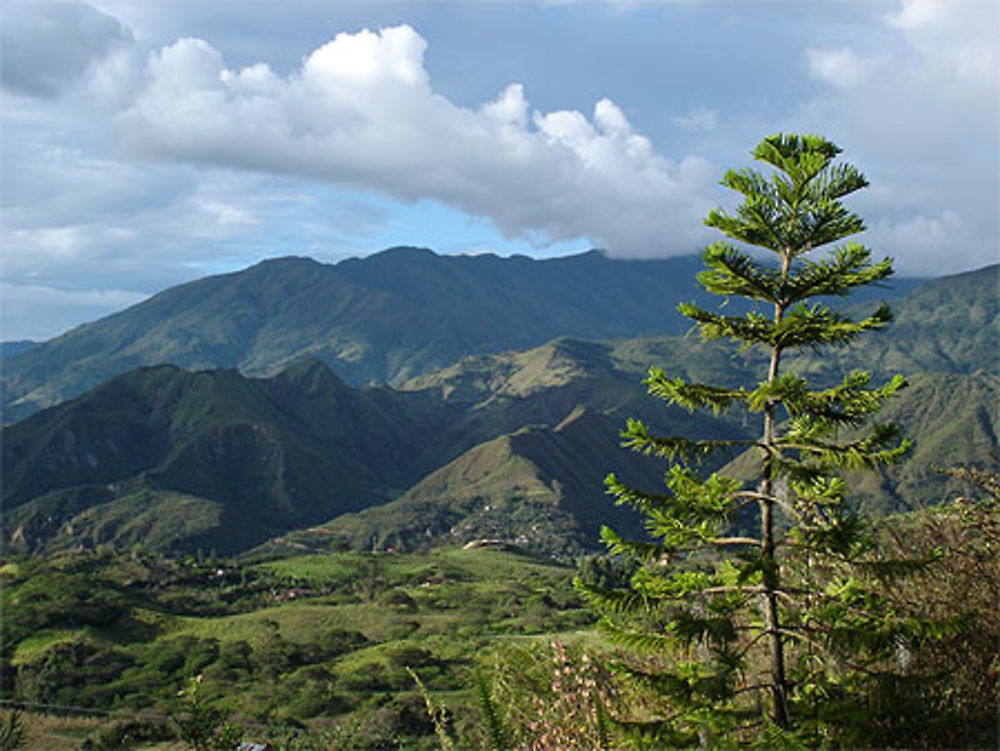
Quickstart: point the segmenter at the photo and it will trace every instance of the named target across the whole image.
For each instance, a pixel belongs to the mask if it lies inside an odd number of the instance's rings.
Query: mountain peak
[[[291,385],[305,393],[325,392],[330,393],[340,393],[350,391],[350,387],[323,361],[314,357],[305,357],[292,363],[271,379],[273,383],[285,386]]]
[[[441,256],[431,249],[426,247],[410,246],[393,246],[368,256],[368,259],[382,259],[419,258],[437,258]]]
[[[86,325],[4,361],[2,390],[4,417],[11,421],[76,395],[117,374],[141,365],[171,362],[189,369],[238,368],[245,374],[268,376],[306,355],[320,358],[348,383],[402,383],[413,376],[437,370],[464,356],[534,347],[562,336],[593,340],[683,333],[690,324],[675,311],[678,300],[708,301],[693,279],[700,261],[694,257],[624,262],[595,249],[576,255],[536,260],[492,255],[442,256],[427,248],[398,245],[371,256],[327,264],[297,255],[267,259],[247,270],[205,278],[166,290],[128,309]],[[587,362],[588,353],[573,345],[564,355]]]
[[[311,267],[324,266],[320,262],[308,256],[290,255],[286,256],[282,256],[267,258],[253,265],[249,268],[271,268]]]

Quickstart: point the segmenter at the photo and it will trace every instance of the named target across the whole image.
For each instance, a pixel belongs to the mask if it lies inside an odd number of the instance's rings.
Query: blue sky
[[[998,260],[998,81],[1000,13],[992,0],[792,0],[562,1],[306,2],[302,0],[105,0],[57,2],[6,0],[2,7],[0,122],[0,239],[2,243],[0,339],[47,338],[190,278],[244,267],[266,257],[298,253],[331,262],[401,244],[428,246],[440,252],[558,255],[599,247],[620,258],[692,254],[713,238],[700,221],[711,207],[731,200],[717,184],[726,167],[748,165],[752,145],[773,131],[816,131],[835,141],[873,184],[851,201],[870,226],[862,240],[905,275],[935,275],[973,269]]]

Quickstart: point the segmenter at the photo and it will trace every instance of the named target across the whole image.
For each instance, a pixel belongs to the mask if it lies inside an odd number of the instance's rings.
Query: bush
[[[425,649],[419,647],[407,645],[401,645],[392,649],[389,653],[388,658],[391,665],[398,667],[418,668],[437,663],[433,653]]]
[[[131,719],[118,721],[99,731],[97,735],[89,739],[93,749],[116,749],[130,747],[138,743],[154,743],[173,739],[173,733],[162,720],[141,717]]]
[[[117,692],[109,687],[134,661],[124,652],[82,639],[55,644],[34,661],[21,665],[17,675],[17,694],[22,700],[47,704],[68,706],[109,707]],[[105,687],[98,692],[94,687]]]
[[[361,632],[339,628],[333,628],[324,632],[319,639],[319,644],[324,654],[331,658],[357,650],[372,643]]]
[[[394,588],[386,591],[377,598],[378,603],[382,605],[409,612],[417,611],[417,602],[407,593],[403,589]]]
[[[906,697],[899,691],[893,707],[898,714],[902,700],[909,699],[909,711],[901,716],[890,740],[899,745],[927,747],[994,747],[999,740],[995,714],[1000,703],[1000,658],[996,649],[1000,639],[1000,610],[997,598],[1000,591],[1000,496],[976,501],[965,499],[892,522],[888,527],[886,546],[891,551],[905,549],[914,554],[940,556],[934,564],[899,586],[889,590],[889,597],[904,616],[916,619],[934,619],[945,625],[940,633],[933,634],[898,657],[908,662],[908,674],[914,678]]]
[[[117,592],[79,573],[68,573],[56,571],[38,575],[19,585],[5,591],[2,600],[3,606],[5,639],[16,642],[41,629],[54,628],[75,628],[83,626],[110,626],[128,612],[123,597]]]
[[[354,668],[350,673],[341,674],[337,679],[337,688],[342,691],[354,693],[384,691],[392,688],[390,676],[385,665],[380,662],[367,662]]]
[[[434,726],[428,714],[424,700],[418,694],[402,694],[394,697],[383,706],[372,712],[370,726],[373,731],[383,736],[422,736],[434,733]]]

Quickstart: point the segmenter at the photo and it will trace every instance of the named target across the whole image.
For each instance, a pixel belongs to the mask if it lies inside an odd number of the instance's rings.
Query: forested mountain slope
[[[596,529],[608,516],[601,479],[623,461],[646,479],[655,480],[662,470],[619,449],[617,431],[628,415],[640,412],[649,401],[638,375],[615,360],[616,345],[561,339],[528,351],[466,359],[441,373],[409,383],[403,391],[385,387],[351,388],[317,360],[304,361],[271,378],[249,378],[233,370],[191,373],[169,365],[140,369],[119,377],[82,396],[3,429],[4,539],[26,549],[141,541],[158,548],[240,551],[270,536],[399,499],[391,509],[437,503],[441,519],[473,512],[466,504],[478,498],[508,510],[513,517],[505,532],[516,538],[536,524],[541,513],[551,537],[535,541],[546,551],[596,546]],[[678,408],[646,417],[662,430],[717,435],[745,428],[737,422],[692,416]],[[522,506],[518,486],[533,486],[537,477],[550,491],[545,499],[529,493],[534,511]],[[481,488],[474,493],[455,479],[478,461]],[[395,532],[413,546],[412,524],[385,527],[385,541]],[[486,527],[469,522],[461,539],[487,534]],[[366,534],[343,534],[354,545]]]
[[[439,256],[426,249],[398,248],[328,266],[303,257],[269,260],[237,273],[210,277],[169,289],[124,311],[80,327],[4,362],[3,401],[8,421],[76,395],[118,374],[140,366],[168,363],[191,369],[236,368],[247,374],[269,375],[304,357],[320,358],[351,384],[399,382],[409,376],[441,367],[463,356],[538,345],[559,336],[602,338],[678,332],[683,324],[674,309],[678,300],[696,294],[693,275],[699,261],[693,258],[629,262],[609,259],[597,251],[539,262],[522,256]]]
[[[167,365],[131,371],[76,399],[40,413],[3,430],[3,499],[6,536],[31,549],[57,535],[66,543],[142,539],[151,533],[138,528],[119,529],[129,516],[120,512],[123,506],[142,508],[163,503],[162,514],[174,518],[156,532],[159,546],[189,547],[187,537],[199,537],[215,529],[224,537],[212,546],[228,552],[273,534],[387,500],[390,487],[407,484],[411,469],[405,462],[434,425],[420,415],[420,395],[387,395],[378,391],[357,392],[341,382],[329,369],[313,360],[266,380],[247,378],[233,370],[192,373]],[[171,506],[178,495],[199,508],[200,523]],[[73,519],[86,511],[88,535],[82,535]],[[233,524],[251,530],[246,540],[226,529]]]

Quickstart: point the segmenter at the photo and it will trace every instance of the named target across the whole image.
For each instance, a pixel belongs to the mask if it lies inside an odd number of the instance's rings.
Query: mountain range
[[[639,535],[640,520],[609,504],[601,480],[612,469],[636,484],[656,488],[664,466],[619,448],[617,434],[627,416],[639,416],[658,432],[709,437],[753,436],[759,428],[755,415],[699,415],[664,407],[646,395],[641,379],[652,364],[684,378],[730,384],[756,382],[762,373],[760,356],[680,335],[686,324],[672,311],[678,301],[692,299],[695,261],[621,262],[593,253],[552,262],[490,257],[449,258],[412,248],[327,267],[305,259],[282,259],[166,291],[139,305],[6,359],[4,377],[9,410],[35,413],[3,429],[2,538],[6,546],[37,552],[84,545],[145,546],[168,551],[269,552],[339,548],[412,548],[445,542],[500,538],[540,552],[567,554],[593,548],[602,522]],[[961,491],[931,466],[996,461],[1000,266],[901,289],[893,327],[850,348],[803,355],[789,364],[819,381],[832,381],[859,366],[881,377],[904,371],[912,385],[883,412],[917,441],[909,461],[885,473],[853,480],[857,501],[879,512],[939,501]],[[351,360],[337,345],[363,341],[364,356]],[[460,313],[479,297],[484,315],[468,320]],[[157,351],[181,363],[155,365]],[[391,385],[360,385],[365,380],[392,380]],[[586,329],[586,340],[564,335]],[[354,300],[337,308],[341,293]],[[643,300],[657,301],[645,314]]]
[[[386,387],[351,388],[318,360],[305,360],[270,378],[247,377],[233,370],[190,372],[168,365],[142,368],[117,377],[90,392],[3,429],[4,539],[25,549],[57,549],[82,543],[128,545],[140,542],[167,549],[191,550],[194,545],[230,554],[279,534],[363,509],[419,502],[448,486],[454,473],[477,464],[479,491],[470,496],[470,482],[460,481],[464,501],[497,502],[524,515],[529,505],[571,532],[567,546],[579,548],[598,531],[596,507],[603,508],[601,458],[616,451],[616,430],[643,390],[637,380],[625,383],[604,358],[597,364],[592,350],[608,350],[594,343],[561,340],[535,350],[499,358],[492,380],[475,388],[466,369],[482,372],[471,359],[459,373],[399,390]],[[587,476],[588,494],[537,499],[526,478],[536,466],[561,467],[547,484],[575,488],[582,483],[567,473]],[[385,544],[417,544],[407,530],[397,530],[396,540],[385,529]],[[665,429],[691,422],[683,413],[655,422]],[[644,480],[656,480],[655,466],[640,462]],[[559,459],[572,452],[595,459],[580,463]],[[467,537],[483,536],[487,531],[472,524]],[[719,431],[711,419],[705,421],[706,435]],[[454,381],[466,381],[465,391],[454,388]],[[515,489],[524,484],[523,505]]]
[[[272,375],[306,356],[321,359],[351,385],[382,383],[398,385],[412,376],[442,368],[464,356],[537,346],[560,336],[588,339],[683,334],[690,324],[674,310],[679,299],[711,303],[693,279],[702,262],[696,257],[638,261],[614,260],[597,251],[546,260],[491,255],[442,256],[425,249],[401,247],[331,265],[296,256],[265,261],[243,271],[209,277],[168,289],[123,311],[82,326],[3,360],[0,399],[5,421],[10,422],[84,392],[115,376],[137,367],[167,363],[189,369],[232,368],[250,375]],[[897,280],[891,289],[876,291],[891,298],[913,287],[914,280]]]

